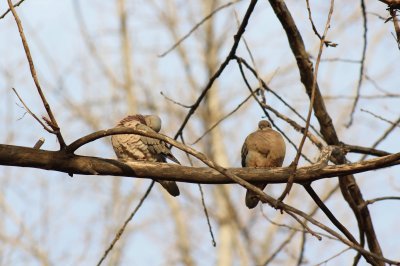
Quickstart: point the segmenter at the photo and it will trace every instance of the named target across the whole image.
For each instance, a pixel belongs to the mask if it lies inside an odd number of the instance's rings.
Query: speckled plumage
[[[113,148],[119,160],[127,161],[132,160],[156,162],[166,162],[166,158],[167,158],[179,164],[179,161],[174,157],[169,149],[163,141],[156,139],[133,134],[125,134],[121,135],[113,135],[111,138]],[[158,116],[152,115],[142,115],[138,114],[136,115],[131,115],[124,118],[117,124],[117,127],[129,127],[149,131],[159,132],[161,128],[161,120]],[[177,184],[173,181],[157,181],[173,196],[178,196],[180,193]]]
[[[242,167],[280,167],[283,163],[286,151],[285,143],[281,134],[273,130],[269,122],[265,120],[261,120],[258,125],[258,130],[247,136],[241,150]],[[246,193],[245,203],[248,208],[254,208],[258,204],[259,200],[256,194],[249,190]],[[257,184],[256,186],[263,190],[267,184]]]

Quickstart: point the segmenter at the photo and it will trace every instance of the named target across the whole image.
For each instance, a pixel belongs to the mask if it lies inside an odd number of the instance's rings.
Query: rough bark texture
[[[301,35],[297,28],[293,19],[284,1],[280,0],[275,1],[269,0],[271,5],[286,32],[289,44],[294,55],[300,72],[301,80],[310,99],[313,85],[314,73],[313,66],[306,51]],[[345,199],[353,210],[363,234],[367,237],[368,244],[371,250],[377,254],[382,255],[382,251],[376,236],[368,208],[364,208],[360,211],[358,207],[363,205],[365,201],[353,175],[339,177],[340,188]],[[316,117],[320,125],[320,130],[324,138],[328,145],[339,145],[339,139],[333,125],[332,120],[326,109],[318,84],[315,85],[315,98],[313,108]],[[343,163],[347,160],[343,154],[337,154],[334,158],[337,163]],[[379,265],[383,265],[383,262],[378,262]]]
[[[82,156],[70,154],[58,151],[52,151],[38,150],[31,148],[0,144],[0,165],[27,167],[56,171],[74,174],[91,175],[103,175],[122,176],[144,178],[152,178],[156,177],[161,180],[172,180],[180,182],[200,183],[209,184],[224,184],[233,183],[233,181],[225,176],[208,167],[190,167],[164,163],[140,162],[133,162],[125,163],[115,160],[96,157]],[[296,173],[295,183],[299,183],[308,182],[326,178],[362,172],[400,164],[400,153],[394,154],[356,163],[337,165],[329,165],[325,166],[320,164],[299,168]],[[256,168],[230,168],[234,174],[236,174],[245,180],[254,183],[260,182],[277,183],[286,183],[291,170],[289,167],[264,169]]]

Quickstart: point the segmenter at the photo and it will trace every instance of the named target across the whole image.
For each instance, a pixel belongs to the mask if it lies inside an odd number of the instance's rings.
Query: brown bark
[[[0,144],[0,165],[27,167],[56,171],[74,174],[91,175],[103,175],[122,176],[144,178],[156,178],[162,180],[171,180],[182,182],[212,184],[222,184],[235,183],[230,179],[208,167],[190,167],[173,164],[144,162],[135,162],[123,163],[117,160],[69,154],[58,151],[48,151],[18,146]],[[336,165],[329,165],[325,166],[318,164],[310,166],[298,168],[296,174],[295,183],[311,182],[321,179],[363,172],[400,164],[400,153],[394,154],[355,163]],[[232,172],[247,181],[254,183],[260,182],[277,183],[286,183],[291,170],[289,166],[281,168],[271,168],[267,169],[255,168],[229,168]]]

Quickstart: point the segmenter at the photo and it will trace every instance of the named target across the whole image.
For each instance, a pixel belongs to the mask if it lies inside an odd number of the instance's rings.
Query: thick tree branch
[[[111,159],[107,159],[96,157],[82,156],[71,154],[61,151],[48,151],[25,147],[0,144],[0,165],[28,167],[76,174],[89,175],[101,175],[122,176],[144,178],[156,178],[159,180],[171,180],[182,182],[212,184],[223,184],[234,183],[231,179],[208,167],[190,167],[173,164],[145,162],[138,162],[134,161],[127,163]],[[319,164],[298,168],[296,172],[295,183],[301,183],[310,182],[326,178],[335,177],[339,175],[353,174],[400,164],[400,153],[393,154],[360,162],[340,165],[327,165],[323,167]],[[283,168],[271,168],[267,169],[257,168],[234,168],[228,169],[234,174],[252,183],[264,182],[273,183],[286,183],[291,170],[288,166]]]
[[[313,65],[310,60],[300,33],[284,1],[280,0],[269,0],[270,4],[281,23],[286,33],[289,44],[297,62],[302,83],[303,83],[307,93],[310,98],[312,93],[314,72]],[[348,175],[338,179],[343,196],[353,211],[355,215],[361,231],[360,237],[362,238],[364,233],[367,238],[370,250],[379,255],[382,255],[382,251],[376,236],[371,216],[367,207],[360,211],[359,207],[365,203],[361,192],[355,180],[354,176]],[[339,145],[339,139],[331,118],[327,110],[319,88],[318,83],[315,84],[315,100],[313,104],[314,113],[321,127],[320,131],[328,145]],[[339,153],[333,156],[336,163],[342,164],[346,162],[345,155]],[[377,265],[383,265],[380,261]]]

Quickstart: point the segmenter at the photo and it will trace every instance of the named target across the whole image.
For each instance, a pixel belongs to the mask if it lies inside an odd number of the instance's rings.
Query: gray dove
[[[180,164],[178,160],[173,156],[170,150],[163,141],[156,139],[133,134],[125,134],[121,135],[113,135],[111,138],[112,145],[118,159],[126,161],[135,160],[139,161],[162,162],[166,162],[166,158]],[[118,123],[116,127],[128,127],[148,131],[159,132],[161,128],[161,119],[155,115],[143,115],[138,114],[134,115],[130,115],[124,118]],[[177,196],[181,193],[175,181],[161,181],[155,180],[158,182],[173,196]]]
[[[258,124],[258,130],[247,136],[241,150],[242,167],[255,167],[259,168],[276,167],[281,167],[286,153],[286,148],[284,140],[281,134],[271,128],[271,124],[265,120],[261,120]],[[255,207],[259,201],[259,197],[253,192],[247,189],[245,200],[246,206],[251,209]],[[256,184],[256,186],[263,190],[267,184]]]

